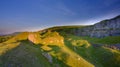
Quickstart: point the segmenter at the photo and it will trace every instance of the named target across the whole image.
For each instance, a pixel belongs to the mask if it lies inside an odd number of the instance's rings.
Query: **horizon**
[[[120,0],[98,0],[94,1],[86,0],[51,0],[24,0],[10,0],[12,1],[6,0],[1,0],[0,3],[0,10],[1,8],[0,15],[0,34],[8,34],[16,32],[29,31],[38,31],[47,28],[57,26],[75,25],[92,25],[106,19],[110,19],[115,17],[116,16],[120,15]]]

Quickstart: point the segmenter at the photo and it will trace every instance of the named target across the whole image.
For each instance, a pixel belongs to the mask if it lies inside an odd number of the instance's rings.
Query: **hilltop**
[[[104,20],[100,22],[93,25],[85,26],[79,25],[81,26],[58,26],[49,28],[35,32],[22,32],[16,33],[13,35],[0,36],[0,67],[120,67],[120,16],[117,16],[117,17],[110,19]]]
[[[120,15],[119,15],[115,17],[110,19],[104,20],[101,21],[93,25],[84,26],[80,25],[82,26],[62,26],[54,27],[46,29],[46,30],[50,30],[55,31],[68,33],[69,35],[69,33],[79,36],[87,36],[100,38],[108,36],[120,36]]]

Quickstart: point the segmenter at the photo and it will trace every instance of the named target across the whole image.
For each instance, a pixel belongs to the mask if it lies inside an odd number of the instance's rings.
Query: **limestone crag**
[[[84,36],[97,37],[101,37],[112,36],[116,36],[120,35],[120,16],[118,16],[116,17],[111,19],[105,20],[102,21],[93,25],[84,27],[85,28],[76,29],[74,30],[74,34],[80,36]]]

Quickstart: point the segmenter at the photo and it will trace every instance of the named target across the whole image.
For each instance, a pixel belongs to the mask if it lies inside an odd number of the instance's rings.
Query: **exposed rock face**
[[[114,19],[104,20],[91,26],[83,27],[85,28],[75,29],[74,31],[75,33],[73,34],[80,36],[86,36],[95,37],[99,37],[112,36],[116,36],[120,35],[120,16],[116,16],[118,17],[112,18]]]
[[[54,62],[52,60],[52,56],[48,53],[42,53],[42,55],[46,57],[49,61],[50,63]]]
[[[29,33],[28,38],[28,40],[32,42],[33,43],[38,44],[42,41],[41,40],[39,33],[33,32],[35,33]]]

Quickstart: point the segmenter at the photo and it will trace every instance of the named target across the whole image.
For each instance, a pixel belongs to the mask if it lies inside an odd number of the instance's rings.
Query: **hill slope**
[[[105,36],[103,35],[106,33],[102,34],[98,31],[104,31],[101,28],[105,28],[104,32],[108,31],[117,31],[118,34],[119,34],[118,27],[119,29],[119,22],[113,23],[112,24],[116,25],[116,23],[118,23],[116,27],[112,27],[115,29],[109,30],[111,28],[106,28],[111,21],[119,18],[119,15],[118,17],[108,20],[104,22],[101,22],[97,24],[90,26],[64,26],[54,27],[43,30],[36,32],[22,32],[15,35],[10,36],[12,35],[2,36],[0,38],[1,39],[0,46],[0,67],[120,67],[120,47],[119,49],[120,43],[120,37],[119,35],[115,36],[117,35],[110,36],[110,35]],[[96,31],[101,34],[99,36],[94,35],[96,36],[94,37],[91,36],[89,35],[93,33],[94,32],[89,30],[93,29],[95,34],[95,32]],[[99,30],[95,30],[96,29],[98,29],[99,27]]]
[[[87,36],[100,38],[108,36],[120,36],[120,14],[119,16],[109,19],[101,21],[93,25],[85,26],[62,26],[54,27],[43,30],[43,31],[52,30],[50,31],[64,32],[68,34],[73,34],[79,36]]]

